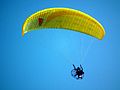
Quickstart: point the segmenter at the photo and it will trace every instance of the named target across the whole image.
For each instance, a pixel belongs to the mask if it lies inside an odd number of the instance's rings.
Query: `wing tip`
[[[22,36],[24,36],[24,25],[23,23],[22,32]]]

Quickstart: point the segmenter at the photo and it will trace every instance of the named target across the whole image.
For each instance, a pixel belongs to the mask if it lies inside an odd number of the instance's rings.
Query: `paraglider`
[[[57,31],[57,28],[63,28],[60,30],[70,30],[86,34],[96,38],[100,40],[102,40],[105,34],[105,32],[103,26],[95,19],[89,15],[80,11],[68,8],[47,8],[49,9],[45,9],[37,12],[28,17],[25,21],[22,28],[22,36],[28,32],[36,30],[40,30],[48,28],[55,28]],[[77,75],[77,78],[75,79],[83,78],[84,74],[82,66],[80,65],[81,66],[77,68],[73,65],[74,69],[71,72],[72,76],[76,77]]]
[[[96,20],[90,16],[80,11],[72,9],[66,8],[47,8],[49,9],[45,9],[37,12],[26,19],[23,25],[22,32],[23,37],[24,35],[24,34],[33,30],[39,30],[47,28],[63,28],[65,30],[71,30],[79,32],[86,34],[87,34],[96,38],[101,39],[104,37],[105,33],[103,26]]]

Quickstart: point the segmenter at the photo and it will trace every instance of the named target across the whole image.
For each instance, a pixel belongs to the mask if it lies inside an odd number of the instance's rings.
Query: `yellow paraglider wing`
[[[22,31],[22,35],[23,35],[28,32],[34,30],[39,30],[43,28],[43,29],[46,28],[62,28],[68,30],[73,30],[75,31],[84,33],[97,38],[100,39],[102,39],[104,37],[105,33],[104,29],[100,23],[96,20],[90,16],[80,11],[72,9],[66,8],[48,8],[50,9],[45,9],[38,12],[34,14],[27,18],[23,25]]]

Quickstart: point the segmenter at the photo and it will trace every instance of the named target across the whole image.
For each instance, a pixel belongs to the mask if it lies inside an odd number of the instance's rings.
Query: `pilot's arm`
[[[76,69],[75,65],[73,64],[74,69]]]
[[[82,66],[80,65],[81,70],[83,70]]]

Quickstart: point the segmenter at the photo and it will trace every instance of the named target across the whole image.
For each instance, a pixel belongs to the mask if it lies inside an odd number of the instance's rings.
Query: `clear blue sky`
[[[120,0],[0,0],[0,59],[0,90],[120,90],[120,34],[120,28],[119,30],[120,22]],[[98,20],[105,28],[106,34],[103,40],[101,41],[80,33],[76,32],[61,30],[48,30],[34,31],[27,34],[23,38],[21,34],[22,26],[25,19],[30,15],[38,11],[50,7],[66,7],[76,9],[84,12],[92,16]],[[70,72],[72,69],[72,63],[78,66],[80,62],[82,63],[85,73],[85,76],[83,80],[76,80],[71,76]],[[85,59],[81,62],[81,60],[81,56],[85,55],[87,46],[90,40],[90,38],[94,40],[94,42],[90,48],[89,51],[86,55]],[[81,46],[81,37],[85,40]],[[83,46],[82,51],[80,50]]]

